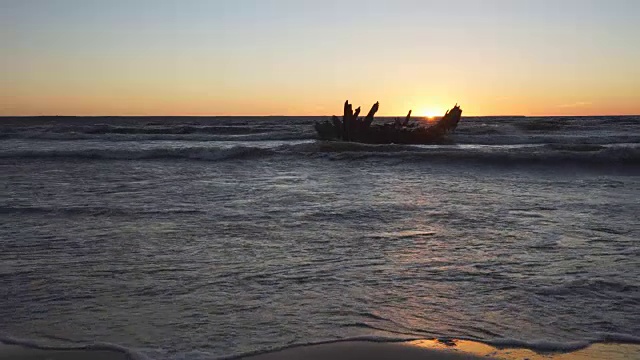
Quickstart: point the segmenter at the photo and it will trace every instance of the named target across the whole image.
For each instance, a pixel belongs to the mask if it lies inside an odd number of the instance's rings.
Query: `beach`
[[[513,360],[521,359],[538,360],[579,360],[602,359],[615,360],[640,359],[640,346],[629,344],[596,344],[577,351],[564,353],[536,352],[530,349],[500,348],[477,342],[462,340],[455,340],[444,342],[436,340],[415,340],[417,341],[388,343],[367,341],[346,341],[295,347],[261,354],[233,357],[237,359],[264,360],[350,360],[361,359],[384,360],[400,359],[413,360],[463,360],[486,359]],[[12,345],[0,345],[0,359],[7,360],[80,360],[85,359],[108,360],[131,360],[140,359],[139,355],[116,350],[44,350]]]

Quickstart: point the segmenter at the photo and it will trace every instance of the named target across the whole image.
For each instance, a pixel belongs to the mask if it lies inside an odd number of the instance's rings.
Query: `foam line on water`
[[[90,344],[70,346],[59,346],[47,345],[35,340],[18,338],[6,335],[0,335],[0,343],[7,345],[15,345],[30,349],[50,351],[112,351],[121,353],[133,360],[151,360],[144,355],[130,348],[114,344],[102,342],[97,342]]]
[[[275,144],[261,147],[242,145],[219,147],[163,147],[147,149],[96,148],[29,150],[15,150],[9,149],[0,151],[0,158],[9,159],[51,159],[129,160],[175,159],[210,161],[223,161],[233,159],[259,158],[278,155],[288,156],[328,158],[332,160],[351,160],[371,158],[385,158],[413,161],[451,161],[493,164],[528,164],[532,163],[552,165],[575,164],[614,164],[640,165],[640,145],[596,147],[592,146],[556,147],[543,146],[533,147],[502,147],[498,146],[486,147],[429,146],[393,145],[369,145],[353,143],[331,142],[303,142],[287,144]]]

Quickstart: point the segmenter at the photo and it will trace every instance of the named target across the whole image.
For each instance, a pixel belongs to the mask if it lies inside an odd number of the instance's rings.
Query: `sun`
[[[432,119],[439,116],[442,116],[441,112],[433,108],[424,108],[417,114],[421,114],[419,115],[429,119]]]

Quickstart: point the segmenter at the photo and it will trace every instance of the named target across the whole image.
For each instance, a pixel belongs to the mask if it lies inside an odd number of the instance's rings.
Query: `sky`
[[[467,115],[577,115],[640,114],[640,0],[239,0],[0,0],[0,116],[27,115],[328,115],[341,112],[345,99],[366,109],[379,100],[381,115],[404,115],[411,108],[418,117],[440,115],[458,102]]]

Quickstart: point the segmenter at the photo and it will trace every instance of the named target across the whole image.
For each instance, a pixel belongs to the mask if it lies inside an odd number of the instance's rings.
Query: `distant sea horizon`
[[[19,118],[89,118],[93,119],[98,118],[255,118],[292,117],[305,118],[341,116],[339,113],[334,114],[316,115],[247,115],[162,115],[4,115],[0,116],[0,120]],[[542,118],[550,117],[565,118],[579,118],[622,117],[635,117],[640,116],[640,114],[614,114],[578,115],[524,115],[520,114],[512,115],[465,115],[463,112],[463,117],[468,118]],[[401,115],[385,115],[377,116],[377,118],[390,118],[405,117],[406,113]],[[412,115],[413,119],[426,118],[439,118],[445,114],[437,116],[426,116]]]

